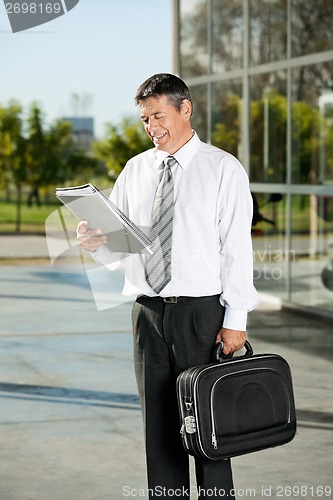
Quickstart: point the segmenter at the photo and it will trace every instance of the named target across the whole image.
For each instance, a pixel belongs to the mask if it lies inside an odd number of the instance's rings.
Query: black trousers
[[[182,445],[180,431],[180,422],[178,413],[175,382],[179,373],[188,367],[207,363],[212,360],[212,353],[215,343],[215,337],[222,325],[224,310],[217,296],[195,298],[174,304],[164,303],[141,295],[134,304],[132,314],[134,341],[134,355],[135,371],[142,408],[145,432],[145,436],[149,498],[189,498],[190,487],[189,480],[189,458]],[[230,460],[213,461],[195,458],[196,477],[200,500],[222,498],[221,489],[225,492],[224,497],[234,498],[232,494],[233,484]]]

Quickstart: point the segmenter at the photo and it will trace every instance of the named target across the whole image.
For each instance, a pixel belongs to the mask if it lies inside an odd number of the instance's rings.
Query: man
[[[137,295],[132,314],[134,338],[134,352],[135,370],[144,418],[148,481],[150,496],[189,498],[189,458],[182,447],[176,398],[175,381],[178,374],[188,367],[211,362],[214,343],[223,341],[225,355],[238,350],[245,344],[247,312],[257,305],[258,297],[253,285],[251,232],[252,200],[245,171],[237,159],[222,150],[201,142],[191,126],[192,104],[190,92],[182,80],[171,74],[157,74],[145,81],[138,89],[136,97],[144,127],[155,147],[131,159],[118,178],[111,195],[113,202],[140,227],[150,227],[157,249],[153,256],[133,255],[125,259],[125,295]],[[232,498],[233,483],[230,461],[214,461],[195,459],[197,485],[201,499],[221,497],[221,489]],[[88,230],[86,221],[78,225],[78,238],[82,247],[91,252],[96,260],[111,268],[120,255],[112,256],[105,246],[106,237],[97,230]]]

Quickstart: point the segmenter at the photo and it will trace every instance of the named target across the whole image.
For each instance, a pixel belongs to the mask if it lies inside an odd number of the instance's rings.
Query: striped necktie
[[[147,282],[157,294],[171,281],[171,259],[172,237],[172,229],[174,205],[174,190],[173,179],[171,169],[177,162],[174,157],[168,156],[165,161],[165,165],[161,181],[158,187],[155,197],[152,213],[150,235],[154,242],[154,253],[146,258],[146,262],[145,273]]]

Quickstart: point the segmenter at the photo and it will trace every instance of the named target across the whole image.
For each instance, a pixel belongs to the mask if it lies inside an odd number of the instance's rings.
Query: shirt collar
[[[181,167],[185,170],[193,157],[198,150],[201,142],[196,132],[194,130],[192,138],[173,155],[172,155],[177,161]],[[162,170],[164,161],[170,154],[164,151],[156,150],[156,163]]]

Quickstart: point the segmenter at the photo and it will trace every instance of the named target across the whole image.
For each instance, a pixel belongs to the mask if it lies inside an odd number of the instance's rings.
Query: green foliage
[[[15,101],[10,101],[10,102],[7,108],[0,107],[0,183],[4,185],[9,182],[12,177],[15,181],[19,181],[25,177],[23,157],[24,141],[22,133],[22,107]]]
[[[238,150],[240,123],[240,99],[237,94],[230,92],[221,103],[218,117],[223,116],[223,123],[217,122],[212,133],[212,144],[231,153],[236,156],[238,156]]]
[[[23,208],[23,194],[29,189],[28,204],[35,197],[38,205],[40,205],[39,190],[49,186],[85,183],[90,178],[105,177],[109,171],[108,177],[114,180],[125,165],[128,159],[151,147],[152,143],[144,131],[141,123],[128,118],[123,120],[119,125],[108,124],[105,138],[101,141],[96,141],[93,146],[93,154],[82,150],[73,139],[71,123],[59,119],[47,127],[45,123],[44,113],[37,103],[32,103],[27,112],[27,117],[23,119],[23,109],[17,101],[10,101],[7,106],[0,106],[0,186],[9,192],[9,186],[15,186],[16,192],[15,198],[16,206],[16,231],[20,231],[21,227]]]
[[[292,114],[293,118],[292,139],[293,151],[292,163],[293,173],[293,179],[298,182],[315,182],[315,174],[318,170],[319,152],[319,129],[319,110],[310,106],[304,102],[298,101],[293,104],[293,110]]]
[[[43,113],[38,104],[34,103],[30,106],[25,123],[22,117],[23,111],[21,106],[15,101],[11,101],[7,107],[0,106],[0,185],[8,190],[10,185],[14,185],[16,189],[16,230],[20,232],[23,188],[28,187],[33,195],[39,200],[38,190],[42,187],[63,183],[74,179],[78,172],[87,174],[92,173],[99,162],[87,153],[79,149],[72,136],[72,124],[58,120],[48,128],[45,124]]]
[[[267,88],[261,98],[251,101],[250,114],[250,158],[251,182],[286,182],[287,149],[287,99],[274,88]],[[292,154],[291,162],[292,170],[292,179],[294,183],[316,183],[331,182],[333,178],[333,117],[324,115],[319,108],[306,102],[294,100],[292,104],[291,122]],[[213,124],[212,137],[212,143],[217,146],[228,151],[237,156],[241,138],[240,133],[241,100],[237,94],[231,92],[220,98],[218,111],[215,112],[216,120]]]
[[[287,103],[285,96],[278,93],[276,89],[267,89],[264,95],[261,99],[251,102],[251,128],[250,132],[251,138],[251,179],[255,181],[259,180],[267,182],[284,182],[286,173],[286,141],[287,133],[286,129]]]
[[[152,147],[152,143],[143,128],[141,122],[131,120],[130,118],[125,118],[119,125],[107,124],[106,137],[101,141],[93,143],[93,150],[97,158],[105,163],[109,171],[109,177],[114,180],[124,167],[128,159]]]

